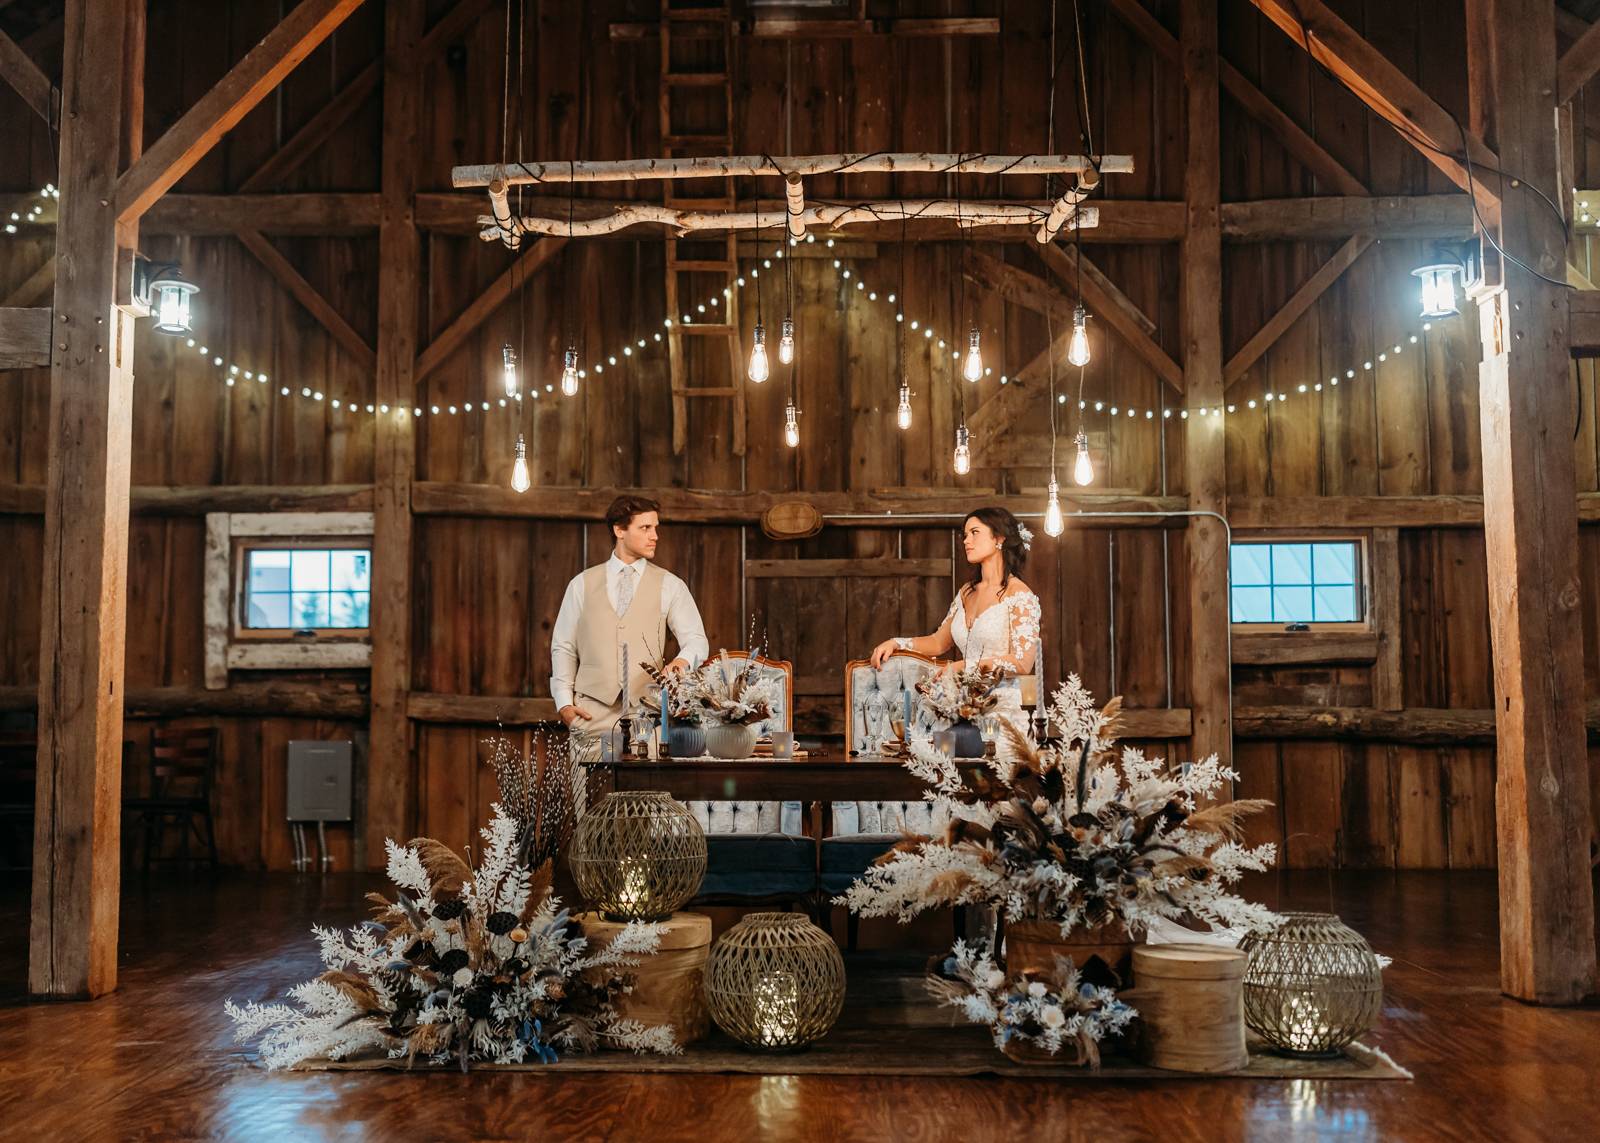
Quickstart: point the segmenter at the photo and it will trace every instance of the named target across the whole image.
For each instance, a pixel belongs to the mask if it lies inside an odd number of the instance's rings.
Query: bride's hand
[[[965,669],[967,665],[963,659],[958,659],[945,662],[940,668],[940,673],[953,673],[958,674]]]
[[[870,657],[870,664],[875,669],[881,668],[887,660],[899,647],[896,639],[892,638],[884,641],[875,647]]]

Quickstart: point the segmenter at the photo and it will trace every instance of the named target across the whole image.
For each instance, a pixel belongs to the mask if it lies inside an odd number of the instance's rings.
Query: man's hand
[[[663,669],[663,674],[668,675],[677,675],[685,672],[690,668],[688,663],[684,658],[678,657],[666,664]]]
[[[561,708],[558,714],[567,727],[571,728],[576,720],[582,719],[586,721],[595,717],[585,709],[574,704],[570,704]]]

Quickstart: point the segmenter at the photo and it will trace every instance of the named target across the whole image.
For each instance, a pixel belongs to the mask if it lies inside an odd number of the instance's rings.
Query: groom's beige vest
[[[626,614],[619,618],[607,594],[606,564],[588,568],[583,574],[583,605],[577,634],[578,668],[574,687],[579,694],[607,704],[617,704],[622,694],[621,666],[624,646],[628,647],[629,695],[636,702],[651,684],[642,664],[648,661],[660,661],[665,647],[666,624],[661,602],[664,572],[651,563],[641,576]]]

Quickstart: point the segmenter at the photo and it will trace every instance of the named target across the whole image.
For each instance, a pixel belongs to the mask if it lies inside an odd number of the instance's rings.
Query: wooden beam
[[[1411,528],[1481,527],[1483,519],[1482,497],[1465,495],[1379,497],[1375,496],[1234,498],[1229,501],[1228,519],[1235,532],[1250,529],[1302,529],[1309,528],[1346,529],[1375,526]]]
[[[1092,314],[1116,332],[1128,347],[1177,393],[1184,392],[1184,379],[1182,369],[1155,340],[1157,326],[1086,255],[1082,255],[1082,300]],[[1076,250],[1056,245],[1038,247],[1038,255],[1063,283],[1076,286],[1080,280],[1077,271],[1080,255]]]
[[[381,74],[381,60],[375,60],[365,67],[336,94],[321,107],[254,172],[239,185],[240,192],[263,190],[282,181],[323,145],[377,91]],[[424,36],[421,49],[424,58],[436,53],[461,36],[490,6],[495,0],[459,0]]]
[[[121,760],[134,334],[133,316],[115,306],[122,253],[113,196],[125,141],[138,138],[144,0],[67,0],[60,159],[61,198],[52,340],[56,347],[51,378],[40,622],[38,749],[29,970],[29,992],[58,997],[96,997],[116,987],[120,873]],[[136,223],[119,231],[123,242],[137,242]]]
[[[959,488],[928,490],[926,494],[912,495],[905,490],[794,493],[692,490],[677,488],[606,488],[536,487],[520,495],[504,484],[468,484],[421,481],[413,484],[412,507],[416,515],[599,521],[616,494],[630,492],[657,501],[666,526],[684,523],[759,523],[764,513],[778,504],[796,502],[812,505],[823,514],[829,526],[852,527],[933,526],[928,516],[944,516],[958,522],[978,498],[1030,516],[1040,515],[1039,496],[1005,496]],[[1186,505],[1184,498],[1107,495],[1076,496],[1069,492],[1062,497],[1065,510],[1118,512],[1181,511]],[[896,515],[910,515],[913,519],[897,522]]]
[[[375,353],[365,340],[318,290],[308,282],[279,250],[260,231],[242,230],[237,234],[241,243],[351,357],[366,372],[374,372],[376,364]]]
[[[1470,202],[1460,194],[1440,195],[1300,198],[1225,203],[1220,207],[1224,240],[1245,242],[1294,240],[1313,241],[1341,240],[1356,234],[1367,234],[1379,239],[1466,239],[1474,234],[1474,220]]]
[[[566,238],[544,238],[520,252],[510,266],[430,342],[417,361],[415,369],[415,381],[421,382],[441,364],[504,303],[533,276],[540,272],[567,243]],[[395,403],[409,403],[409,397]]]
[[[279,717],[351,720],[365,720],[369,707],[367,696],[351,685],[331,684],[325,680],[314,682],[276,682],[241,684],[219,690],[177,686],[130,689],[124,693],[124,717],[141,718],[166,718],[196,716]],[[30,711],[37,708],[37,688],[32,686],[0,686],[0,711]]]
[[[1193,415],[1195,409],[1224,403],[1221,313],[1222,283],[1220,204],[1220,116],[1217,0],[1180,0],[1180,36],[1185,104],[1185,234],[1180,247],[1179,312],[1184,350],[1183,365],[1190,416],[1183,422],[1185,437],[1184,459],[1190,510],[1227,513],[1224,418]],[[1191,517],[1186,537],[1190,634],[1188,671],[1193,727],[1190,750],[1197,759],[1214,753],[1231,765],[1232,741],[1229,646],[1230,620],[1227,529],[1217,518]]]
[[[370,511],[373,503],[372,485],[336,485],[275,486],[261,485],[138,486],[131,489],[130,497],[132,514],[176,517],[201,516],[211,512],[343,512]],[[37,515],[44,513],[45,489],[42,485],[0,484],[0,514]]]
[[[1256,666],[1351,663],[1356,664],[1370,664],[1378,657],[1379,635],[1371,631],[1340,632],[1336,631],[1310,631],[1294,634],[1283,632],[1239,632],[1232,635],[1231,660],[1234,665]]]
[[[59,92],[49,78],[16,42],[0,30],[0,75],[53,130],[59,125]]]
[[[544,697],[461,695],[414,692],[407,697],[407,716],[415,722],[478,725],[524,725],[558,721],[557,709],[552,699]]]
[[[50,341],[51,337],[52,311],[48,308],[29,308],[9,307],[0,309],[0,369],[18,369],[48,366],[51,361]]]
[[[1482,345],[1480,393],[1486,550],[1496,711],[1497,824],[1502,990],[1523,1001],[1579,1004],[1596,986],[1595,922],[1591,862],[1590,780],[1584,733],[1583,595],[1573,490],[1576,486],[1567,291],[1507,261],[1500,285],[1478,300]],[[1542,0],[1484,0],[1478,9],[1494,49],[1471,61],[1493,121],[1505,166],[1533,186],[1558,187],[1560,174],[1555,125],[1556,60],[1552,5]],[[1567,260],[1564,225],[1533,195],[1508,196],[1500,220],[1502,244],[1544,275],[1559,275]]]
[[[375,450],[370,751],[367,812],[362,831],[364,865],[372,869],[384,865],[384,839],[409,837],[416,820],[417,777],[406,703],[411,684],[412,483],[415,465],[415,418],[403,414],[377,418]],[[384,14],[384,102],[380,167],[382,214],[379,235],[379,280],[376,399],[399,411],[415,399],[421,287],[420,240],[413,213],[418,179],[417,142],[420,128],[422,88],[420,45],[425,19],[425,0],[389,0]]]
[[[267,95],[359,6],[362,0],[304,0],[254,47],[129,168],[119,181],[115,198],[119,220],[138,219],[215,145],[240,120]]]
[[[1428,160],[1465,191],[1469,185],[1466,167],[1458,158],[1464,143],[1467,156],[1481,174],[1470,181],[1484,212],[1492,221],[1498,210],[1499,195],[1480,175],[1501,169],[1500,158],[1478,137],[1459,126],[1456,119],[1320,0],[1250,0],[1264,15],[1375,113],[1387,121]]]
[[[1066,355],[1072,334],[1070,324],[1058,333],[1052,343],[1028,362],[1011,378],[980,405],[967,420],[979,466],[995,444],[1014,433],[1037,404],[1041,394],[1047,395],[1046,383],[1053,360],[1060,363],[1059,368],[1066,370]]]
[[[894,559],[874,557],[870,559],[833,558],[801,559],[746,559],[742,565],[746,578],[810,578],[915,577],[948,578],[952,575],[952,561],[948,558],[910,558]]]
[[[1393,527],[1374,528],[1368,548],[1368,622],[1378,639],[1378,646],[1371,673],[1371,702],[1378,709],[1397,710],[1404,706],[1404,676],[1401,649],[1402,611],[1402,587],[1398,529]]]
[[[1350,238],[1290,297],[1224,366],[1224,388],[1230,387],[1250,370],[1265,354],[1361,256],[1374,242],[1369,235],[1358,235]]]
[[[1367,187],[1251,81],[1225,60],[1218,60],[1221,86],[1243,109],[1271,132],[1291,156],[1326,185],[1326,189],[1345,195],[1367,195]],[[1177,40],[1139,0],[1110,0],[1111,8],[1170,65],[1181,65],[1181,49]]]
[[[55,258],[51,256],[23,282],[0,302],[0,308],[25,307],[35,306],[53,293],[55,274]]]
[[[1560,54],[1557,69],[1556,104],[1560,106],[1570,102],[1600,69],[1600,24],[1591,24],[1568,49]]]
[[[1568,337],[1568,347],[1571,357],[1600,357],[1600,291],[1573,290],[1567,292],[1567,302],[1569,326]]]

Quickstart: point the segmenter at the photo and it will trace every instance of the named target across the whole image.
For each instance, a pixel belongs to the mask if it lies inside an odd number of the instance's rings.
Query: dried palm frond
[[[1155,863],[1152,867],[1156,873],[1163,876],[1181,876],[1186,875],[1198,878],[1209,876],[1214,867],[1210,861],[1202,857],[1185,854],[1178,854]]]
[[[525,923],[531,920],[550,893],[553,883],[554,858],[545,861],[530,872],[529,892],[520,917],[521,921]]]
[[[457,854],[447,846],[431,838],[421,837],[410,840],[407,846],[415,851],[429,877],[433,896],[437,899],[452,897],[459,893],[464,883],[472,879],[473,874],[469,865]]]
[[[364,1012],[380,1010],[382,1006],[377,993],[371,984],[360,976],[350,972],[338,970],[330,970],[322,974],[318,979],[324,983],[331,985],[357,1005]]]
[[[1121,696],[1114,696],[1102,708],[1100,714],[1101,727],[1098,736],[1107,741],[1121,737],[1123,726],[1122,722],[1123,700]]]
[[[1242,799],[1231,802],[1218,804],[1190,814],[1184,823],[1190,830],[1217,834],[1236,842],[1243,839],[1243,819],[1272,807],[1273,802],[1262,799]]]

